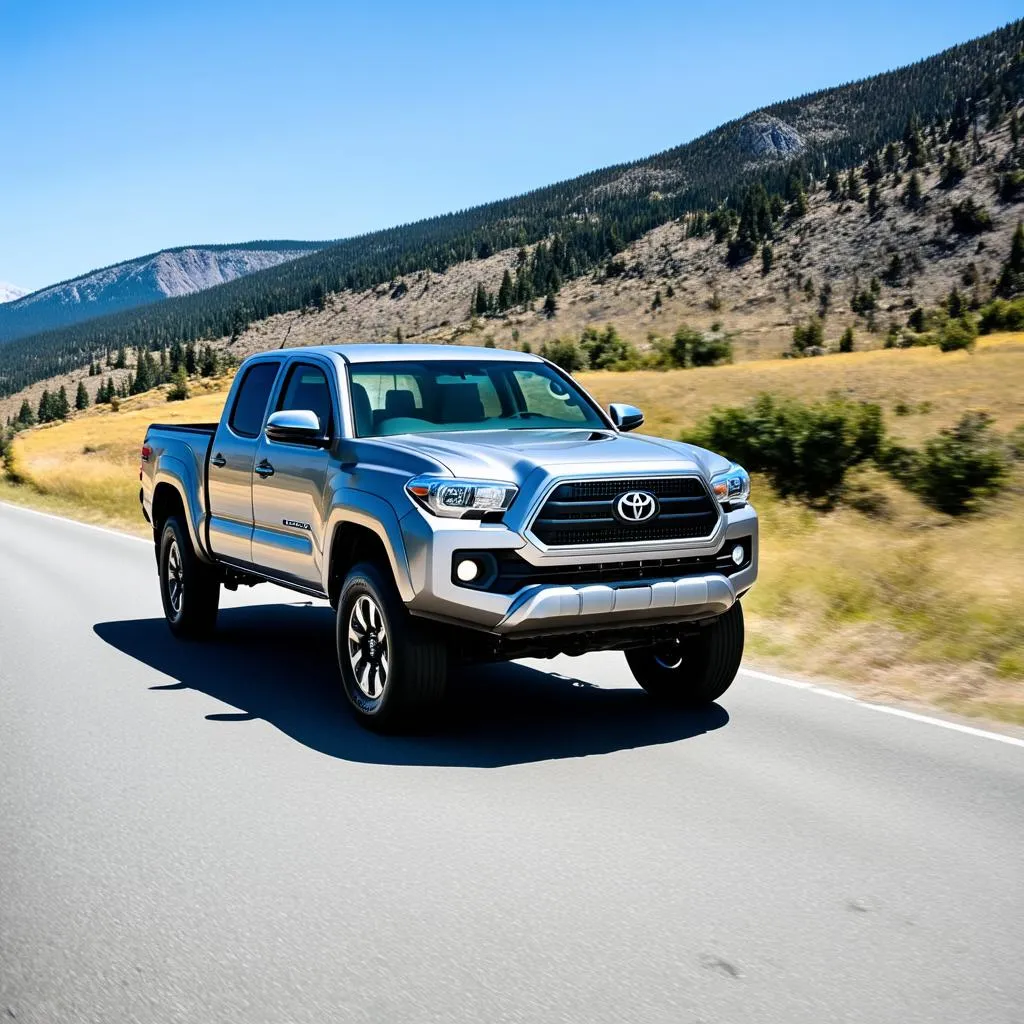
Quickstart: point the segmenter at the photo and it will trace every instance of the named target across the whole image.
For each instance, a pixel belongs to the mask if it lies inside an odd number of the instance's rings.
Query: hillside
[[[6,303],[0,311],[0,343],[78,323],[174,297],[192,294],[306,255],[322,247],[323,243],[276,241],[210,246],[198,246],[166,250],[97,270],[29,294],[17,290],[9,300],[2,300],[4,286],[0,286],[0,300]]]
[[[604,269],[626,247],[654,230],[700,210],[713,214],[723,203],[729,233],[735,235],[745,194],[756,184],[771,194],[820,189],[830,170],[857,165],[918,123],[930,140],[939,126],[959,138],[961,129],[991,130],[1024,95],[1024,22],[1018,22],[900,70],[764,107],[684,145],[634,163],[608,168],[517,197],[348,240],[308,256],[192,295],[9,343],[0,350],[0,394],[87,363],[91,356],[122,345],[168,346],[176,341],[237,336],[249,326],[274,315],[326,307],[326,296],[343,292],[362,293],[404,280],[430,274],[432,279],[469,262],[545,242],[544,260],[534,260],[517,278],[511,308],[527,309],[529,304]]]
[[[0,282],[0,304],[8,303],[20,298],[29,293],[24,289],[6,282]]]

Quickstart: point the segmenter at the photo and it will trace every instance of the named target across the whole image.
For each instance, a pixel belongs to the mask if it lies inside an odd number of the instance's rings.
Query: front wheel
[[[185,525],[178,517],[172,516],[166,521],[161,534],[158,564],[161,597],[168,625],[174,635],[184,639],[194,639],[206,637],[213,631],[218,613],[220,582],[214,571],[199,560],[195,552]]]
[[[338,662],[344,693],[361,724],[382,732],[402,731],[420,725],[443,700],[447,675],[447,651],[444,644],[430,637],[424,628],[409,615],[389,574],[373,563],[362,563],[353,568],[346,579],[337,607],[336,634]]]
[[[627,662],[637,682],[654,697],[679,706],[697,708],[714,702],[726,692],[739,670],[744,646],[744,623],[741,605],[737,600],[729,610],[701,629],[696,635],[681,637],[673,642],[656,647],[626,651]]]

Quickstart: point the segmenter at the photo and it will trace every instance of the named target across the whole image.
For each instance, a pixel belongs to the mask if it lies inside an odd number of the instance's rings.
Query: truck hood
[[[467,431],[391,436],[387,441],[433,460],[459,478],[507,481],[521,487],[538,471],[544,476],[619,473],[630,475],[654,472],[699,472],[706,477],[727,469],[731,463],[720,456],[692,445],[642,435],[618,433],[612,430],[580,430],[508,429],[491,431]]]

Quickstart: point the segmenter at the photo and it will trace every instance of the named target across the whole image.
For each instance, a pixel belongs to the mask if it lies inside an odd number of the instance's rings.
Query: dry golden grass
[[[1010,429],[1024,420],[1024,335],[1000,334],[980,338],[974,352],[941,353],[936,347],[867,351],[796,360],[763,360],[671,373],[652,371],[580,374],[580,380],[601,402],[630,401],[644,409],[648,427],[651,433],[675,437],[681,428],[692,424],[717,406],[742,405],[763,391],[811,402],[835,391],[853,399],[876,402],[883,407],[891,433],[904,442],[914,443],[955,421],[967,409],[986,409],[995,416],[1000,429]],[[894,416],[898,402],[912,409],[911,415]]]
[[[1024,484],[1020,474],[983,514],[955,521],[933,512],[876,470],[863,470],[851,482],[848,502],[827,516],[773,497],[765,482],[755,480],[754,500],[762,519],[761,579],[747,600],[749,651],[762,664],[839,679],[879,699],[905,699],[1024,724],[1024,617],[1020,610],[1024,564]],[[934,349],[874,351],[814,359],[770,361],[688,371],[583,374],[583,382],[601,401],[630,401],[646,409],[650,433],[676,437],[715,406],[741,404],[764,390],[809,401],[833,391],[883,404],[889,431],[910,444],[952,423],[967,409],[987,409],[1003,432],[1024,421],[1024,335],[982,338],[976,352],[943,354]],[[28,486],[0,488],[0,499],[26,501],[81,518],[110,522],[136,531],[144,530],[137,504],[139,447],[149,421],[206,421],[218,419],[229,380],[206,383],[210,390],[182,403],[167,403],[159,393],[124,401],[120,411],[92,410],[64,424],[38,428],[17,437],[14,459]],[[898,402],[912,410],[907,416],[893,414]]]
[[[162,389],[122,401],[118,412],[99,406],[64,423],[43,425],[16,437],[13,464],[32,492],[47,499],[52,510],[72,510],[121,527],[138,529],[141,518],[138,504],[140,449],[149,422],[190,422],[218,420],[229,382],[227,378],[192,386],[196,396],[182,402],[167,403]],[[9,486],[3,497],[11,497]]]

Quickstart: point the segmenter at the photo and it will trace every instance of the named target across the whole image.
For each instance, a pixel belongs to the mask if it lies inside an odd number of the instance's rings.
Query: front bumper
[[[737,593],[730,578],[718,573],[634,584],[567,586],[539,586],[517,595],[509,612],[493,629],[500,634],[527,634],[628,625],[631,621],[647,624],[663,619],[692,621],[721,614],[729,609],[737,599]]]
[[[414,614],[497,634],[523,636],[671,622],[696,621],[723,613],[756,582],[758,562],[758,523],[755,511],[749,505],[722,515],[722,528],[712,541],[662,545],[646,551],[643,557],[664,558],[714,555],[731,541],[750,538],[751,558],[747,567],[729,576],[705,568],[685,575],[677,570],[671,576],[575,585],[570,582],[528,584],[512,595],[460,586],[452,578],[452,560],[457,550],[512,551],[535,566],[585,566],[627,558],[636,556],[613,551],[543,552],[516,532],[498,524],[438,519],[415,510],[400,520],[414,595],[408,606]]]

